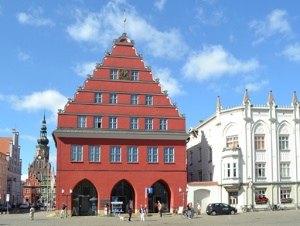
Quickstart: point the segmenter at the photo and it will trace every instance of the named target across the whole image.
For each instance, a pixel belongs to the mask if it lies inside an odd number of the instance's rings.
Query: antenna
[[[124,32],[125,34],[125,30],[126,20],[126,11],[124,7],[124,20],[123,18],[124,26]]]

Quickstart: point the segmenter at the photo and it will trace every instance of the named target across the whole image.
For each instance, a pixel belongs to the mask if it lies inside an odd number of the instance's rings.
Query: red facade
[[[142,56],[136,53],[133,42],[124,33],[120,38],[116,39],[111,52],[106,54],[102,63],[97,65],[92,75],[88,75],[83,87],[79,87],[73,99],[69,100],[64,109],[59,111],[57,128],[53,133],[57,149],[57,193],[57,210],[64,203],[68,202],[68,210],[72,210],[72,215],[90,215],[96,213],[103,213],[106,203],[108,203],[110,212],[116,209],[126,212],[130,204],[136,210],[142,205],[146,204],[149,212],[156,212],[156,204],[158,200],[163,204],[164,211],[168,212],[182,204],[182,198],[177,191],[179,187],[186,188],[186,144],[185,117],[180,114],[175,104],[172,104],[166,92],[162,91],[159,81],[154,79],[150,68],[145,66]],[[117,205],[113,203],[122,203]]]

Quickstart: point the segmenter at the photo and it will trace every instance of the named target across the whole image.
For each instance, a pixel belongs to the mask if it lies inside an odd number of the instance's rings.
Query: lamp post
[[[72,194],[72,190],[71,188],[69,194],[64,193],[64,189],[62,189],[62,195],[65,196],[66,196],[66,219],[67,217],[68,212],[67,214],[68,208],[68,196],[71,196]]]
[[[185,194],[187,197],[188,191],[188,187],[186,187],[186,191],[184,191],[186,192],[182,191],[181,187],[179,187],[179,194],[182,196],[183,200],[183,209],[185,205],[184,204]]]

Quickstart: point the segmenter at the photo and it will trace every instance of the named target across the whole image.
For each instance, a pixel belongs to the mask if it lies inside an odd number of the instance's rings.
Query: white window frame
[[[133,146],[129,146],[128,148],[127,146],[127,162],[130,163],[137,163],[138,161],[138,147]]]
[[[153,118],[145,118],[145,129],[148,130],[153,130]]]
[[[117,93],[110,93],[110,104],[117,104],[117,101],[118,97]]]
[[[131,76],[132,74],[131,79],[133,81],[138,81],[139,75],[139,71],[134,70],[132,71],[131,72]]]
[[[138,105],[138,95],[136,94],[132,94],[131,97],[131,105]]]
[[[71,145],[71,162],[82,162],[83,160],[83,146],[81,145]]]
[[[168,124],[168,120],[166,119],[160,119],[160,130],[167,130]]]
[[[147,162],[150,163],[158,163],[158,148],[156,147],[148,147],[147,150]]]
[[[232,136],[227,136],[226,139],[226,148],[229,148],[230,149],[238,147],[239,144],[238,135],[230,135]]]
[[[110,162],[113,163],[120,163],[121,161],[121,147],[119,146],[111,146],[110,149]]]
[[[137,117],[131,117],[130,120],[130,129],[134,130],[138,129],[138,121],[139,121]]]
[[[102,128],[102,116],[94,116],[94,128]]]
[[[266,163],[255,163],[255,174],[256,178],[265,178],[266,176]]]
[[[97,103],[102,103],[102,93],[98,92],[97,91],[94,95],[94,102]]]
[[[145,98],[145,104],[148,105],[153,105],[153,96],[151,95],[146,95]]]
[[[164,147],[164,163],[174,163],[175,161],[175,151],[174,147]]]
[[[116,69],[111,69],[110,72],[110,79],[115,80],[119,79],[118,78],[118,70]]]
[[[82,115],[79,115],[77,119],[78,119],[78,128],[86,128],[87,124],[87,117]]]
[[[111,116],[113,117],[109,117],[109,128],[112,129],[117,129],[117,117]]]
[[[100,156],[101,151],[100,146],[89,146],[89,162],[100,162],[100,158],[101,154]]]

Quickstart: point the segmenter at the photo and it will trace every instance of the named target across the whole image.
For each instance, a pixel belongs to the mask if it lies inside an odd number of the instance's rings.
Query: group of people
[[[143,206],[144,205],[140,205],[139,211],[140,215],[140,221],[145,221],[145,217],[147,216],[147,206],[146,204]],[[157,203],[157,209],[160,216],[161,218],[162,216],[162,205],[159,200]],[[129,219],[127,220],[131,221],[131,219],[133,211],[131,204],[128,210]]]
[[[192,202],[189,202],[187,205],[187,213],[188,219],[191,219],[192,215],[193,213],[194,215],[194,210]],[[201,213],[201,208],[200,203],[197,203],[197,214],[200,215]]]

